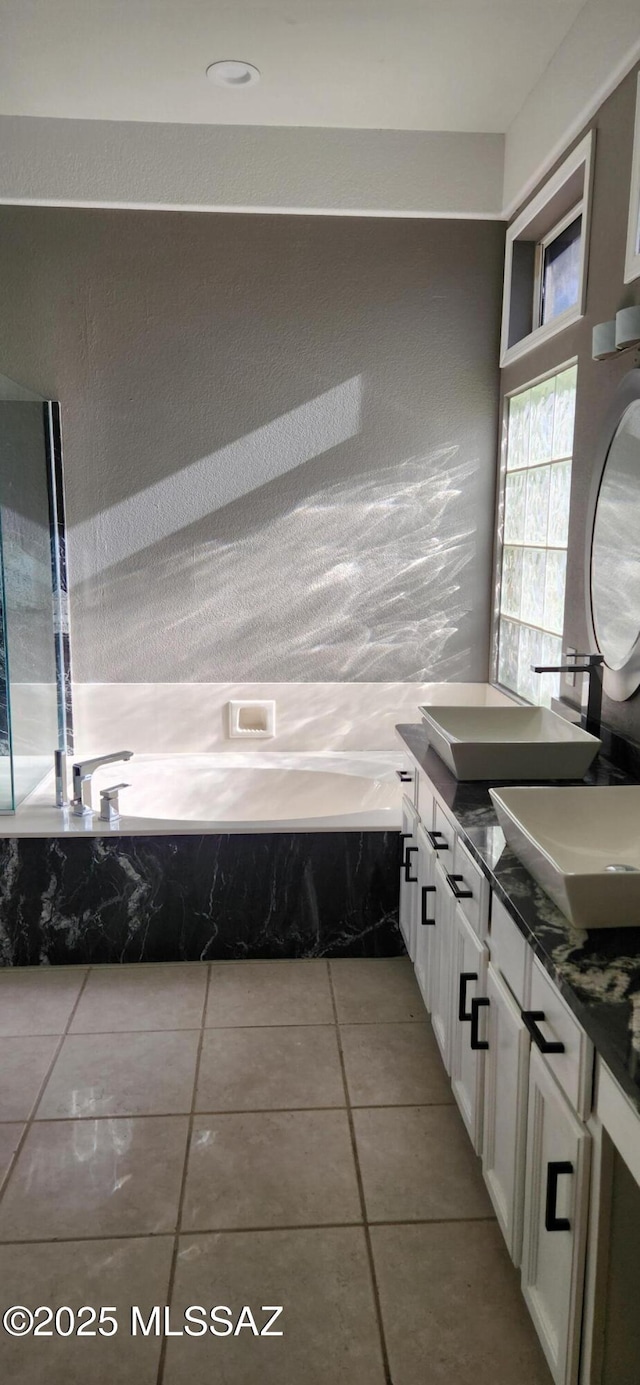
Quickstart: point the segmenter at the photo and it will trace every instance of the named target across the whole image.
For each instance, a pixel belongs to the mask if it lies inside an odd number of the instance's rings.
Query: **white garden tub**
[[[279,831],[400,830],[402,789],[396,772],[403,764],[402,752],[277,752],[247,751],[206,754],[135,755],[130,762],[104,765],[93,776],[94,817],[86,820],[75,817],[70,809],[57,809],[54,805],[53,775],[43,782],[13,815],[4,816],[4,837],[71,835],[209,833]],[[100,789],[122,781],[128,785],[120,793],[120,822],[113,826],[99,819]]]

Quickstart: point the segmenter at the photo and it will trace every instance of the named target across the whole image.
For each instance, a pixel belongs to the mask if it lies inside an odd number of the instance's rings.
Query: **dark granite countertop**
[[[640,1111],[640,927],[586,931],[573,927],[508,847],[488,793],[489,782],[458,782],[430,746],[425,724],[398,725],[400,739],[431,782],[443,806],[456,818],[462,839],[561,992],[617,1081]],[[600,755],[584,781],[587,785],[618,785],[636,782]]]

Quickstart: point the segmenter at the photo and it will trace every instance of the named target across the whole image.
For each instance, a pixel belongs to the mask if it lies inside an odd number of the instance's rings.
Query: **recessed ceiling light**
[[[260,71],[252,64],[236,60],[223,60],[211,64],[206,70],[206,75],[213,83],[230,88],[242,88],[257,83],[260,79]]]

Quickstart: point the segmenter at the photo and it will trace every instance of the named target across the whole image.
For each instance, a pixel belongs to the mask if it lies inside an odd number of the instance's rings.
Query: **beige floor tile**
[[[185,1237],[181,1238],[173,1300],[179,1315],[187,1305],[223,1302],[231,1308],[234,1322],[244,1304],[252,1309],[259,1330],[269,1316],[261,1310],[264,1303],[283,1307],[283,1312],[273,1324],[273,1331],[282,1330],[283,1337],[260,1338],[245,1328],[236,1336],[173,1339],[168,1345],[163,1385],[210,1385],[214,1380],[230,1385],[343,1385],[383,1385],[384,1378],[363,1231],[359,1228],[329,1228],[318,1230],[277,1231]]]
[[[507,1385],[553,1385],[519,1287],[519,1277],[510,1261],[495,1222],[372,1228],[371,1236],[386,1339],[394,1385]]]
[[[71,1035],[66,1038],[36,1113],[37,1120],[63,1117],[86,1118],[111,1115],[118,1116],[187,1113],[191,1110],[199,1037],[198,1031],[180,1031],[124,1033],[89,1035]]]
[[[212,1029],[205,1031],[199,1077],[196,1107],[200,1111],[287,1109],[345,1105],[345,1096],[335,1028],[315,1026]]]
[[[166,1302],[173,1246],[173,1237],[148,1239],[60,1243],[0,1247],[0,1283],[11,1288],[11,1302],[34,1309],[43,1304],[55,1309],[68,1305],[76,1315],[82,1306],[114,1306],[119,1330],[114,1336],[101,1336],[95,1324],[96,1337],[43,1338],[13,1339],[5,1333],[0,1339],[0,1378],[15,1385],[126,1385],[155,1385],[162,1339],[130,1334],[131,1305],[137,1305],[147,1314],[154,1305]],[[79,1321],[91,1327],[85,1314]],[[66,1314],[61,1321],[66,1330]]]
[[[4,968],[0,971],[0,1035],[32,1035],[59,1034],[64,1031],[86,975],[86,968],[31,967],[18,969]]]
[[[341,959],[330,963],[338,1016],[340,1023],[377,1023],[425,1020],[425,1007],[416,982],[412,965],[408,957],[386,959]]]
[[[449,1106],[354,1110],[354,1122],[368,1218],[373,1221],[460,1219],[491,1216],[492,1210],[476,1157],[456,1108]]]
[[[1,1186],[7,1173],[16,1150],[24,1128],[23,1124],[8,1124],[0,1124],[0,1184]]]
[[[429,1023],[395,1023],[397,1024],[342,1025],[340,1031],[351,1104],[360,1106],[453,1103],[450,1085]]]
[[[86,989],[71,1027],[72,1033],[85,1033],[171,1029],[196,1029],[201,1026],[208,968],[203,964],[135,964],[91,969]]]
[[[307,1225],[360,1221],[360,1206],[346,1111],[295,1111],[239,1115],[201,1116],[195,1119],[189,1162],[182,1227],[189,1230]]]
[[[248,962],[212,964],[206,1026],[243,1026],[331,1024],[334,1018],[326,963],[321,960],[302,961]]]
[[[162,1233],[175,1229],[188,1126],[187,1117],[115,1119],[33,1123],[9,1180],[0,1207],[0,1240],[39,1240]]]
[[[22,1036],[0,1038],[0,1120],[16,1121],[28,1119],[60,1040],[58,1036]]]

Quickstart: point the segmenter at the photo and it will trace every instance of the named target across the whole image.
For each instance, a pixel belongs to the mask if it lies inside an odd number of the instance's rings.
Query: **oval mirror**
[[[618,393],[618,409],[613,411],[613,436],[610,423],[608,433],[610,438],[597,490],[592,530],[589,582],[592,625],[597,645],[605,660],[605,690],[616,700],[628,699],[640,684],[640,397],[629,400],[630,393],[640,394],[640,371],[634,371]]]

